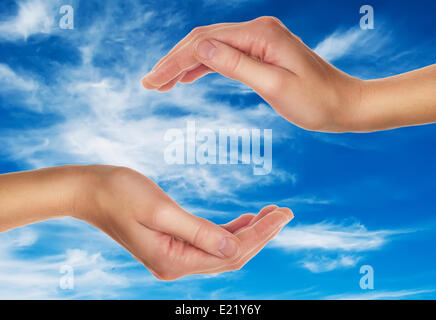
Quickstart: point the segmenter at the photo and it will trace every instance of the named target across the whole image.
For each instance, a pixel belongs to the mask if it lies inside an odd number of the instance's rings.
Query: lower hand
[[[87,187],[81,189],[75,200],[73,216],[92,224],[106,233],[128,250],[158,278],[164,280],[173,280],[186,275],[196,274],[217,273],[239,269],[267,244],[293,216],[289,209],[271,205],[264,208],[256,215],[245,214],[225,225],[219,226],[209,221],[190,214],[184,210],[171,199],[153,182],[139,173],[126,168],[103,166],[90,166],[83,169]]]

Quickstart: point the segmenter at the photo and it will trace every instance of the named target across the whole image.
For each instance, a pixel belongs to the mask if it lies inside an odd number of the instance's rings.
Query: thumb
[[[249,86],[261,95],[269,95],[281,87],[284,77],[286,77],[285,70],[279,67],[259,61],[247,55],[243,52],[215,39],[203,39],[198,41],[194,48],[195,55],[197,60],[211,69],[225,76],[243,83]]]
[[[155,220],[155,225],[151,228],[172,235],[184,240],[192,245],[209,253],[217,256],[221,258],[232,258],[237,256],[240,252],[240,239],[230,232],[208,220],[188,213],[177,205],[170,206],[160,211],[158,219]]]

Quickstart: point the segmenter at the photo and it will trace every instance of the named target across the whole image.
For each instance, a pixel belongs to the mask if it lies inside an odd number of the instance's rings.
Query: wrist
[[[362,120],[364,120],[364,114],[362,113],[365,94],[366,89],[366,82],[367,81],[352,77],[348,77],[346,84],[342,84],[342,91],[339,109],[341,110],[337,112],[338,116],[336,123],[337,123],[335,132],[350,132],[359,131],[362,125]]]
[[[85,221],[95,226],[97,226],[108,220],[111,213],[117,205],[113,200],[118,196],[117,188],[119,177],[124,175],[131,170],[123,167],[104,165],[88,165],[78,167],[76,173],[78,181],[77,188],[74,196],[72,216],[77,219]]]
[[[91,186],[89,183],[89,170],[88,166],[76,165],[67,165],[65,166],[55,167],[42,170],[49,170],[57,175],[58,179],[51,178],[58,183],[56,187],[58,192],[60,193],[57,212],[59,217],[71,216],[76,218],[79,212],[83,211],[85,207],[85,195],[90,193]]]
[[[96,220],[94,217],[100,210],[100,195],[104,189],[104,176],[103,171],[106,166],[98,165],[86,165],[82,166],[76,166],[74,172],[76,184],[72,199],[72,204],[71,217],[89,222]]]
[[[384,120],[380,117],[384,113],[378,111],[382,110],[377,107],[380,103],[380,97],[378,93],[378,82],[373,80],[359,80],[359,92],[347,115],[346,128],[345,132],[370,132],[382,129],[383,125],[380,123]]]

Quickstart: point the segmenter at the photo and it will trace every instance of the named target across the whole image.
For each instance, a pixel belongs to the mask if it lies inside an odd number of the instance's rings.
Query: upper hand
[[[144,87],[161,91],[169,90],[178,82],[192,82],[210,72],[217,72],[231,78],[242,82],[249,86],[261,96],[281,115],[289,121],[301,127],[311,130],[340,132],[353,129],[349,123],[353,109],[359,102],[362,81],[347,75],[326,62],[310,49],[297,37],[290,32],[276,17],[261,17],[251,21],[240,23],[225,23],[196,28],[175,46],[165,57],[160,60],[149,74],[142,79]]]

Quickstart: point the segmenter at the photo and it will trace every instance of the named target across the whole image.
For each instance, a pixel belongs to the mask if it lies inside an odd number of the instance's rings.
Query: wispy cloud
[[[362,293],[346,294],[332,295],[324,298],[330,300],[387,300],[404,299],[408,299],[412,297],[418,297],[423,295],[430,294],[436,291],[436,289],[411,289],[407,290],[389,291],[378,290],[367,292]]]
[[[8,40],[17,40],[22,39],[26,40],[30,35],[44,33],[42,34],[47,34],[52,31],[54,23],[54,19],[53,1],[30,0],[26,1],[22,1],[18,2],[18,11],[16,16],[10,17],[9,19],[0,22],[0,38]]]
[[[29,77],[19,75],[6,64],[0,63],[0,91],[9,91],[11,90],[26,91],[30,92],[37,89],[39,84],[35,81]]]
[[[301,261],[302,266],[310,271],[314,273],[318,273],[331,271],[336,269],[354,267],[362,258],[354,255],[341,254],[338,256],[333,258],[325,255],[321,255],[310,258],[306,258]]]
[[[345,31],[341,30],[336,31],[317,44],[314,50],[316,53],[328,61],[333,62],[349,55],[355,55],[360,57],[374,54],[384,46],[389,39],[389,34],[385,34],[381,33],[380,28],[372,30],[363,30],[357,27],[353,27]]]
[[[390,241],[392,236],[412,232],[414,230],[380,230],[370,231],[363,225],[359,223],[355,223],[350,225],[336,224],[329,222],[323,222],[307,225],[297,225],[284,229],[270,244],[270,248],[279,248],[291,252],[303,251],[307,254],[300,261],[300,265],[309,270],[315,273],[331,271],[340,268],[345,268],[355,266],[363,257],[358,254],[369,251],[381,249],[384,245]]]
[[[289,250],[314,249],[353,251],[357,252],[378,249],[388,242],[388,237],[412,231],[407,230],[382,230],[370,231],[363,225],[359,223],[355,223],[350,225],[336,224],[329,222],[322,222],[317,224],[305,225],[297,225],[284,230],[272,241],[271,246]]]
[[[22,228],[4,233],[0,235],[0,299],[42,299],[75,298],[81,299],[96,298],[120,298],[123,290],[134,285],[149,285],[157,281],[151,274],[145,274],[142,266],[135,262],[126,262],[118,258],[108,258],[109,252],[105,246],[98,245],[94,248],[88,247],[90,251],[80,248],[68,248],[59,253],[46,255],[38,254],[30,257],[24,253],[34,250],[38,250],[38,241],[42,238],[47,236],[40,233],[42,225]],[[101,244],[101,232],[78,228],[77,223],[67,224],[62,225],[73,232],[62,233],[62,238],[66,246],[69,238],[72,245],[84,247],[84,245],[74,241],[75,234],[79,234],[88,240],[92,239]],[[74,290],[63,290],[60,286],[61,277],[65,274],[60,272],[63,265],[73,269]],[[50,251],[57,251],[53,246]]]

